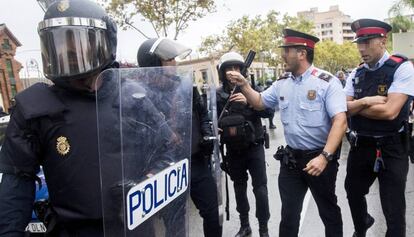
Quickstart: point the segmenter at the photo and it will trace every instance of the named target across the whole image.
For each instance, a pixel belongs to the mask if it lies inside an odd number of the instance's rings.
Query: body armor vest
[[[241,149],[249,147],[250,145],[263,139],[264,135],[261,122],[261,118],[257,115],[256,111],[251,108],[247,105],[240,103],[236,103],[230,102],[230,103],[224,112],[222,117],[219,122],[219,126],[223,131],[221,135],[221,142],[231,147],[235,147]],[[229,96],[222,88],[218,90],[218,103],[221,103],[220,107],[222,110]]]
[[[394,79],[395,72],[400,65],[408,59],[400,56],[391,56],[380,68],[374,71],[371,71],[362,66],[358,68],[352,81],[354,88],[354,99],[360,99],[364,97],[380,95],[381,96],[387,96],[390,87]],[[400,130],[404,123],[408,118],[409,110],[409,100],[407,100],[397,117],[393,120],[389,121],[387,120],[381,120],[371,119],[358,115],[352,116],[350,119],[350,125],[351,129],[362,135],[373,136],[383,136],[396,134]]]

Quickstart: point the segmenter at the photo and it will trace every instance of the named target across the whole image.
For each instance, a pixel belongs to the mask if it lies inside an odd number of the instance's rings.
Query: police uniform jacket
[[[279,107],[281,120],[284,128],[284,132],[287,145],[295,149],[306,150],[320,149],[324,147],[332,125],[332,119],[336,114],[347,111],[346,99],[340,81],[330,73],[311,65],[302,75],[295,77],[289,73],[288,76],[274,82],[271,87],[261,93],[262,101],[265,107],[272,108]]]

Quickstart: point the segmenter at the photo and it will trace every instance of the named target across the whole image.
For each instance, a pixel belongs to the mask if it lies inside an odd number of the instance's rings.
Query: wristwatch
[[[322,150],[321,155],[323,155],[328,162],[333,160],[334,156],[334,154],[324,151],[323,152]]]

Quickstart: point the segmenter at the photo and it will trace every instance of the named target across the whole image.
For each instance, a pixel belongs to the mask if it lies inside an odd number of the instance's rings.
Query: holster
[[[345,135],[347,139],[350,144],[351,148],[355,148],[357,145],[357,136],[355,132],[353,131],[347,131]]]
[[[288,167],[289,169],[293,169],[296,168],[297,164],[297,162],[293,154],[291,149],[287,146],[279,146],[277,149],[276,153],[273,156],[275,159],[280,161],[282,165],[284,165]]]

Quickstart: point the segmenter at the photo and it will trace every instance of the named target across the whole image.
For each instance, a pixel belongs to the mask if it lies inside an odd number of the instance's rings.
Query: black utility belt
[[[319,148],[310,150],[306,150],[294,149],[287,145],[286,148],[287,149],[291,152],[294,157],[299,159],[300,158],[316,157],[317,156],[323,151],[323,148]]]
[[[403,139],[406,134],[405,132],[401,132],[394,135],[382,136],[367,136],[355,134],[355,142],[354,140],[355,146],[379,146],[386,145],[401,144],[403,143]]]
[[[317,156],[322,152],[323,148],[316,149],[310,150],[304,150],[294,149],[288,146],[279,146],[276,152],[273,157],[277,160],[281,162],[281,166],[282,164],[290,169],[296,169],[298,165],[298,161],[301,160],[303,164],[303,160],[307,159],[311,159]]]
[[[243,150],[258,146],[262,146],[264,143],[264,139],[262,138],[263,139],[258,139],[254,142],[250,142],[246,144],[242,145],[235,143],[237,144],[227,143],[223,143],[229,148],[227,149],[234,150]]]

